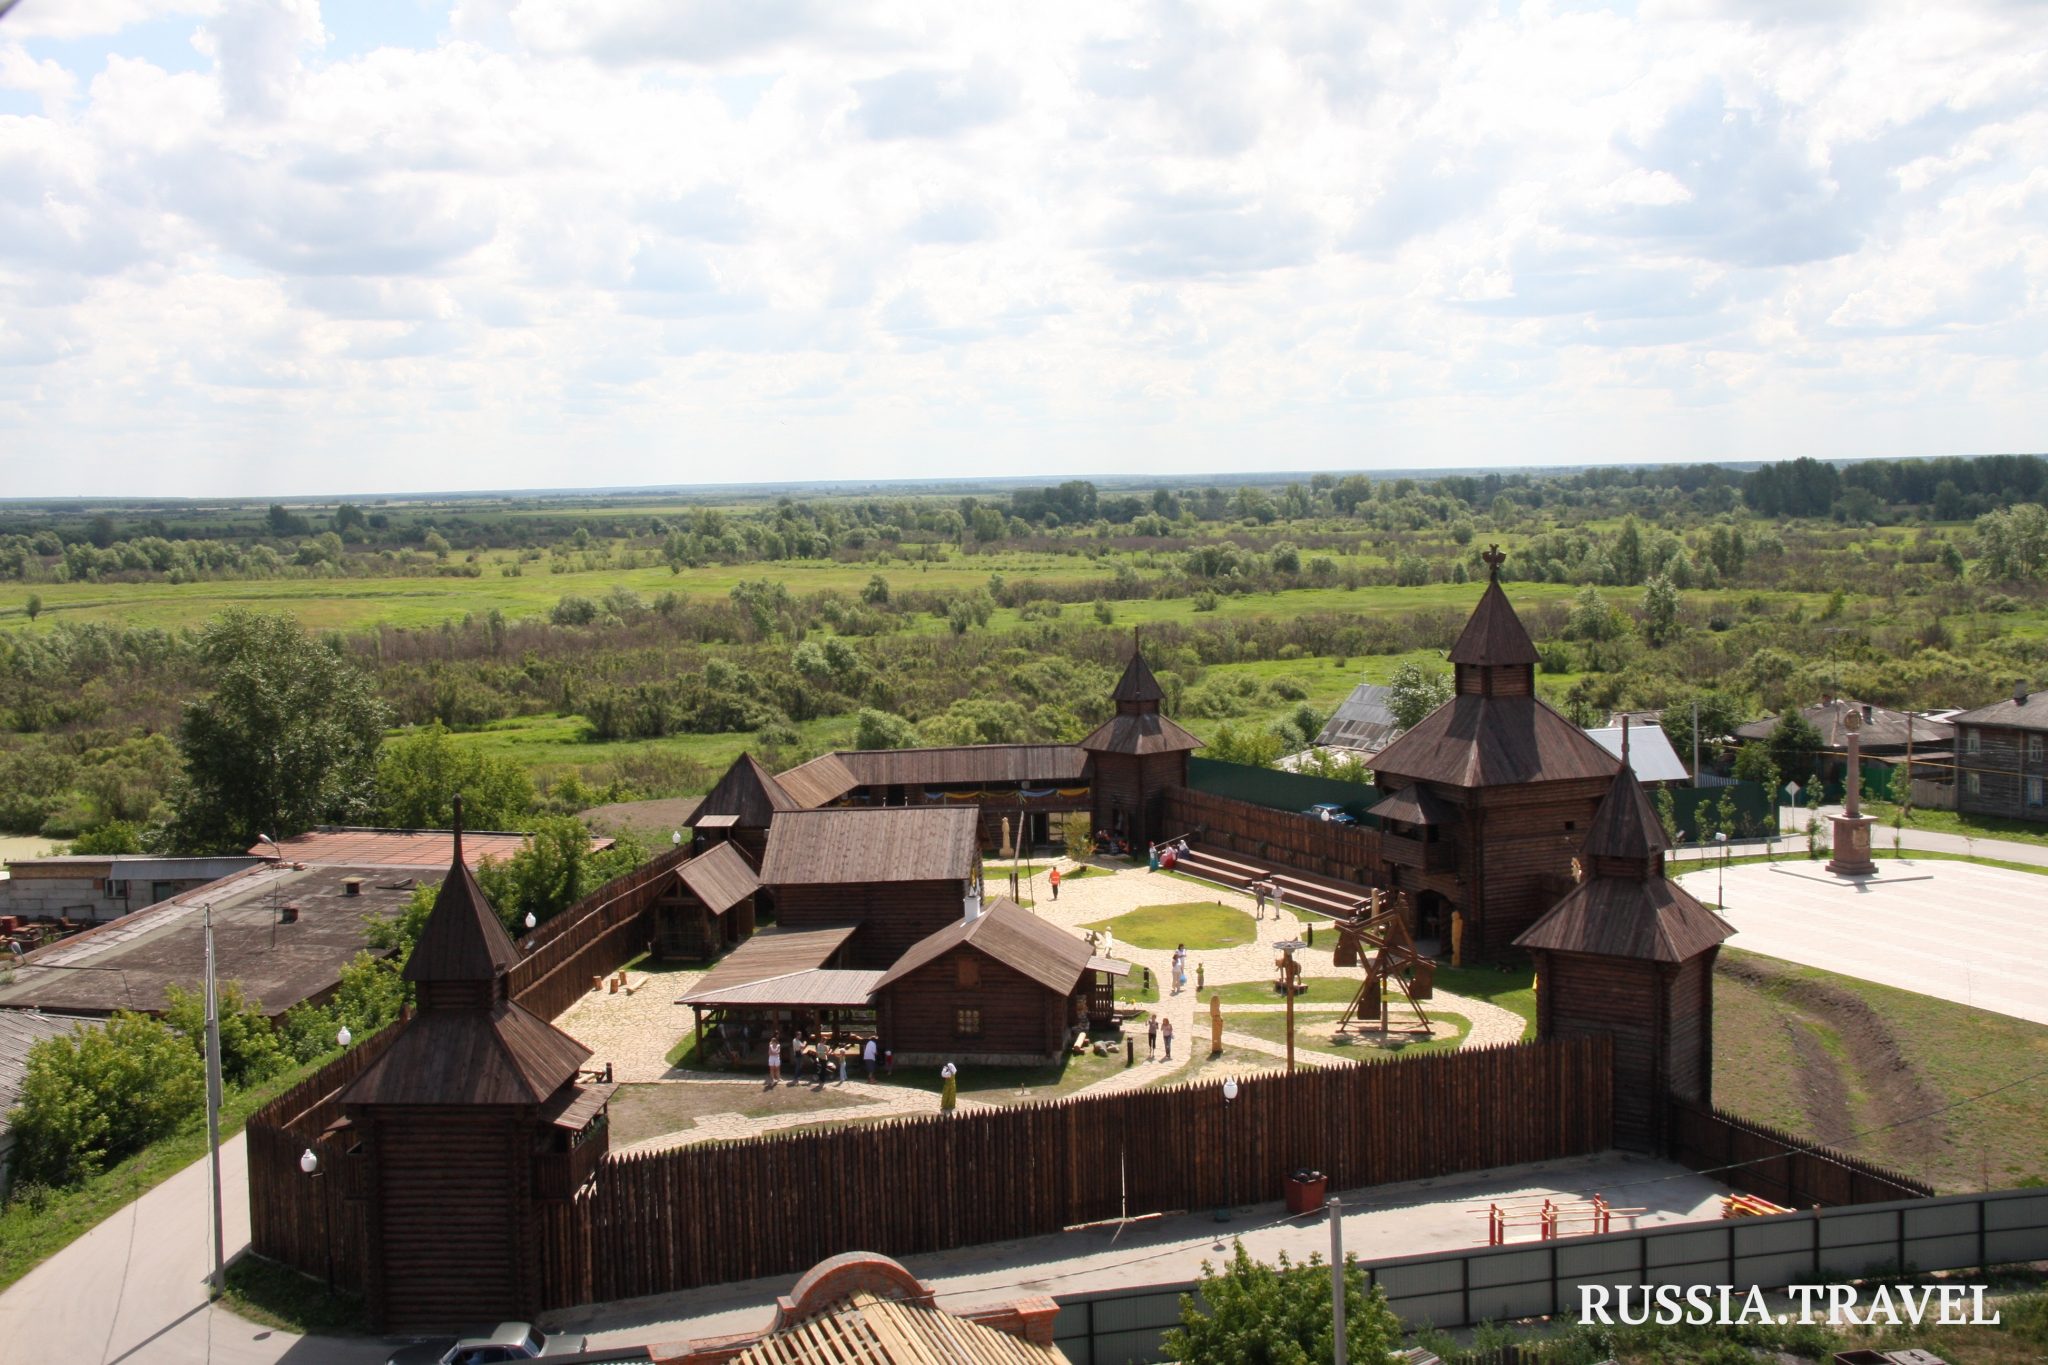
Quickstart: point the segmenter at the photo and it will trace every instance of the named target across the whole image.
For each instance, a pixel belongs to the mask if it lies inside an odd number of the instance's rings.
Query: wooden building
[[[757,873],[737,843],[720,841],[676,867],[672,884],[655,904],[653,953],[661,959],[710,958],[749,939],[756,927],[755,897],[761,888]]]
[[[1865,761],[1903,758],[1912,750],[1926,752],[1948,749],[1956,736],[1957,724],[1839,697],[1825,697],[1817,704],[1799,709],[1798,715],[1814,725],[1820,736],[1820,751],[1815,757],[1815,770],[1831,780],[1844,776],[1851,715],[1855,716],[1860,750]],[[1736,727],[1733,737],[1747,743],[1767,743],[1776,732],[1779,717],[1768,717]],[[1806,784],[1812,773],[1783,773],[1783,779]]]
[[[685,821],[697,845],[706,846],[720,842],[734,842],[747,853],[751,865],[758,866],[765,850],[770,825],[777,814],[804,808],[750,752],[739,756]]]
[[[1547,1039],[1606,1034],[1614,1040],[1616,1145],[1656,1153],[1666,1148],[1666,1099],[1671,1096],[1711,1106],[1713,1051],[1713,967],[1721,944],[1735,929],[1664,876],[1664,856],[1669,846],[1661,824],[1633,773],[1624,765],[1594,816],[1581,853],[1584,879],[1515,941],[1536,960],[1539,1036]]]
[[[980,844],[989,850],[1000,847],[1005,823],[1026,848],[1052,842],[1058,816],[1091,809],[1087,755],[1079,746],[1059,744],[990,744],[828,753],[779,775],[778,782],[806,808],[851,807],[975,806],[980,810]]]
[[[1449,656],[1455,668],[1455,695],[1381,752],[1374,763],[1376,785],[1386,794],[1371,812],[1382,821],[1380,876],[1385,887],[1406,891],[1417,920],[1410,930],[1421,938],[1448,941],[1453,913],[1463,915],[1465,953],[1482,958],[1499,957],[1569,884],[1570,864],[1619,766],[1617,759],[1534,693],[1535,647],[1499,584],[1501,552],[1489,549],[1490,582]]]
[[[1188,755],[1202,742],[1160,712],[1165,693],[1143,657],[1136,645],[1113,695],[1116,713],[1079,743],[1091,763],[1091,803],[1096,830],[1118,837],[1140,851],[1148,844],[1186,832],[1159,828],[1159,796],[1167,790],[1188,785]]]
[[[2024,683],[2016,688],[2011,698],[1955,716],[1957,736],[1955,763],[1961,775],[1956,786],[1956,810],[2035,821],[2048,821],[2048,694],[2030,694]]]
[[[977,809],[964,806],[945,808],[851,808],[777,813],[770,833],[759,879],[775,896],[779,924],[795,929],[859,923],[846,954],[848,967],[886,970],[921,940],[961,918],[966,896],[981,883]]]
[[[567,1198],[593,1174],[606,1150],[609,1086],[581,1084],[578,1076],[589,1049],[508,999],[507,976],[518,953],[462,856],[458,801],[453,862],[403,974],[416,990],[417,1006],[389,1047],[340,1094],[353,1186],[366,1198],[366,1303],[374,1327],[397,1331],[530,1317],[540,1303],[537,1224],[540,1201]]]
[[[1077,1030],[1088,1025],[1112,977],[1129,971],[1127,965],[1096,957],[1088,942],[1035,916],[1007,898],[996,898],[984,909],[971,897],[962,916],[909,949],[873,986],[879,1027],[901,1062],[975,1061],[986,1064],[1026,1064],[1050,1061],[1063,1053]]]

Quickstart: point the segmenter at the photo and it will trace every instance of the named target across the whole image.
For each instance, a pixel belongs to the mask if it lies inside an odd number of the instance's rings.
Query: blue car
[[[1306,809],[1303,814],[1326,822],[1347,825],[1357,824],[1356,819],[1337,805],[1332,803],[1317,803]]]

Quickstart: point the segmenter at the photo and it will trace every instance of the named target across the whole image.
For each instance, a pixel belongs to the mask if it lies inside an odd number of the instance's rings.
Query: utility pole
[[[1698,713],[1698,703],[1696,699],[1691,704],[1693,747],[1693,768],[1694,784],[1697,788],[1700,784],[1700,743]]]
[[[1330,1197],[1325,1204],[1330,1228],[1334,1339],[1334,1365],[1347,1365],[1345,1285],[1345,1271],[1341,1224],[1342,1208],[1341,1198]]]
[[[214,1264],[210,1278],[213,1296],[224,1292],[224,1248],[223,1203],[219,1114],[222,1101],[221,1057],[215,949],[210,902],[205,905],[203,921],[205,950],[204,980],[205,996],[205,1054],[207,1122],[211,1163]]]

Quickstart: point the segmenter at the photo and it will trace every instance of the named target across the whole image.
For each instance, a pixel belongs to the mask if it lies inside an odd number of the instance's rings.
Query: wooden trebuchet
[[[1354,1023],[1373,1019],[1382,1033],[1390,1026],[1383,985],[1399,990],[1426,1030],[1430,1021],[1420,1003],[1433,997],[1434,962],[1418,951],[1406,926],[1406,919],[1396,898],[1406,893],[1373,891],[1359,903],[1351,918],[1334,921],[1340,939],[1333,955],[1334,965],[1346,967],[1363,963],[1366,974],[1358,992],[1337,1023],[1340,1033]]]

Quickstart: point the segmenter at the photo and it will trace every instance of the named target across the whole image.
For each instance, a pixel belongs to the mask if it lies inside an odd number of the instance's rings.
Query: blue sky
[[[840,478],[1880,456],[2042,449],[2048,379],[2048,28],[2031,5],[1762,0],[1563,3],[867,5],[810,0],[353,0],[24,0],[0,25],[0,467],[7,494],[214,494]]]

